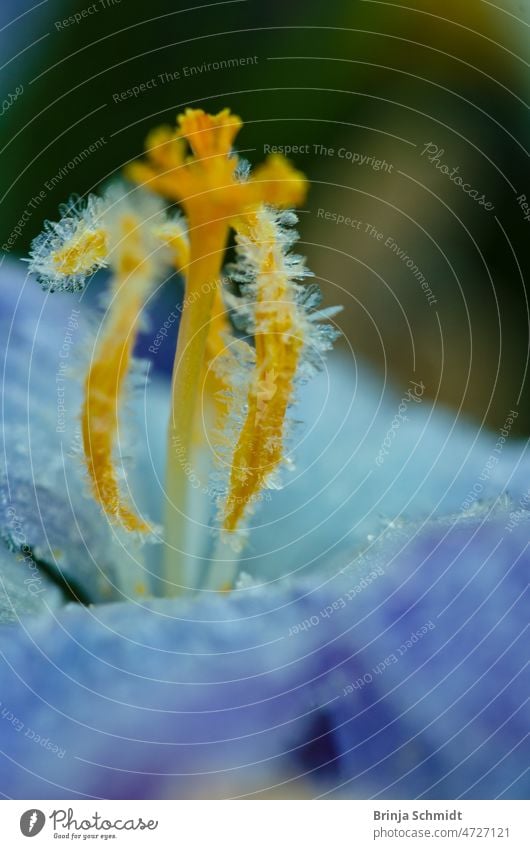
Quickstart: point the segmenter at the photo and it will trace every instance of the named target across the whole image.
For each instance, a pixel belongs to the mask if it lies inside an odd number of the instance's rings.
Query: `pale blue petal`
[[[295,415],[302,422],[292,448],[296,469],[284,474],[284,489],[270,493],[270,499],[259,505],[251,524],[250,545],[243,559],[243,570],[266,581],[289,574],[301,575],[324,558],[329,560],[346,545],[349,549],[364,548],[371,535],[378,534],[389,522],[426,520],[452,513],[467,513],[507,492],[514,502],[526,498],[530,504],[530,453],[527,441],[487,430],[454,411],[435,405],[425,395],[420,403],[407,403],[406,420],[396,430],[389,452],[380,467],[375,462],[408,387],[401,391],[385,383],[382,376],[361,364],[355,371],[337,356],[331,357],[327,369],[303,389]]]
[[[0,468],[0,493],[4,511],[0,513],[1,535],[10,539],[10,524],[6,513],[13,509],[23,525],[26,538],[36,555],[61,572],[91,600],[106,600],[128,594],[142,568],[135,551],[127,552],[90,495],[80,451],[79,414],[81,409],[83,380],[94,343],[93,311],[86,308],[80,295],[45,295],[31,279],[27,280],[16,265],[4,263],[0,275],[0,362],[2,377],[2,438]]]

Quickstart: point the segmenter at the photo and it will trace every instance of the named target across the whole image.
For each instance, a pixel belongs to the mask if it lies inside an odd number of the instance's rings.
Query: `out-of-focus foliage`
[[[346,304],[342,326],[355,348],[405,384],[414,370],[424,380],[429,394],[500,427],[523,387],[528,346],[528,310],[522,281],[527,227],[516,198],[525,191],[528,2],[412,0],[404,4],[368,0],[266,4],[252,0],[236,0],[202,6],[154,0],[147,6],[137,0],[96,0],[92,14],[84,0],[50,6],[4,8],[4,27],[12,14],[24,16],[3,30],[2,95],[25,89],[2,118],[1,225],[2,245],[26,212],[26,221],[9,252],[23,254],[42,223],[72,191],[84,194],[140,153],[147,129],[164,121],[173,122],[176,112],[189,103],[216,111],[228,103],[247,123],[238,144],[251,160],[259,161],[266,145],[298,146],[292,157],[314,183],[302,228],[310,261],[332,301]],[[444,151],[442,160],[493,201],[494,210],[487,214],[420,154],[427,141]],[[384,246],[390,237],[421,271],[437,298],[437,309],[430,309],[417,282],[403,261]],[[384,236],[382,243],[363,232],[320,219],[319,208],[374,225]],[[393,165],[391,171],[356,164],[338,155],[340,148]],[[518,418],[519,429],[528,430],[530,416]],[[82,16],[79,22],[63,23],[76,13]]]

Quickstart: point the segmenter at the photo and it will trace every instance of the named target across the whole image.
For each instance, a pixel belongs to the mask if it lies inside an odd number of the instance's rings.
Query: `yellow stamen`
[[[256,278],[255,331],[255,366],[247,401],[248,409],[234,453],[227,497],[222,509],[222,526],[228,533],[236,530],[249,507],[283,461],[286,414],[293,397],[295,379],[304,342],[303,332],[298,317],[298,311],[282,248],[278,243],[275,226],[269,217],[262,215],[257,219],[255,228],[249,230],[250,240],[261,248],[261,259]]]
[[[85,397],[82,412],[82,437],[87,468],[93,493],[109,518],[120,523],[129,531],[149,532],[150,527],[122,497],[113,459],[114,444],[118,428],[118,412],[123,393],[125,379],[128,373],[141,313],[146,295],[151,287],[149,263],[144,254],[139,233],[139,223],[134,217],[126,215],[121,221],[122,237],[119,247],[119,255],[115,263],[116,273],[113,289],[113,298],[109,316],[95,358],[91,364],[85,382]]]
[[[61,248],[53,252],[50,258],[56,272],[65,275],[88,274],[94,269],[104,264],[108,253],[108,239],[105,230],[101,229],[94,230],[81,223],[73,239]]]

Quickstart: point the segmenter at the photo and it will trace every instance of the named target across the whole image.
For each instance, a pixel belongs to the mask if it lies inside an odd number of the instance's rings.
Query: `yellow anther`
[[[253,284],[253,318],[255,345],[255,363],[247,397],[247,411],[233,455],[227,495],[221,510],[222,527],[229,532],[235,531],[260,492],[268,483],[283,461],[287,410],[292,401],[301,352],[307,340],[306,321],[296,300],[296,288],[285,254],[281,231],[272,214],[264,209],[244,226],[244,242],[240,240],[240,249],[254,266],[255,280]]]
[[[61,247],[51,253],[50,259],[56,273],[67,276],[72,276],[86,274],[105,264],[108,253],[108,239],[105,230],[88,228],[85,223],[81,222],[77,231],[72,239]]]

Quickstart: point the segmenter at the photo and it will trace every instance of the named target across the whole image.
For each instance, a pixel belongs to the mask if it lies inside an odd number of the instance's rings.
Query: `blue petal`
[[[350,628],[366,678],[358,679],[344,700],[355,698],[359,688],[374,690],[374,701],[381,696],[393,705],[398,724],[406,725],[412,732],[402,750],[395,750],[394,764],[401,754],[402,770],[392,770],[386,760],[367,775],[375,783],[375,795],[405,797],[423,782],[419,795],[431,798],[458,798],[524,797],[530,789],[524,766],[524,745],[528,715],[527,707],[528,677],[524,634],[528,567],[530,563],[530,513],[521,513],[514,527],[507,510],[491,507],[472,519],[446,519],[428,526],[391,529],[382,541],[366,552],[355,564],[360,573],[377,576],[369,587],[357,586],[349,610],[340,610],[334,629]],[[355,779],[344,785],[349,794],[357,788]],[[350,769],[356,770],[353,751]]]
[[[63,605],[66,599],[62,591],[38,565],[30,553],[26,552],[25,556],[20,555],[16,556],[6,548],[0,548],[0,625],[12,622],[18,621],[21,616],[42,614]]]
[[[524,630],[527,619],[523,597],[530,560],[528,546],[529,516],[522,517],[509,532],[509,513],[500,510],[471,519],[392,529],[358,561],[319,584],[306,581],[288,589],[250,590],[187,601],[157,601],[144,606],[124,604],[85,609],[71,607],[54,620],[32,620],[23,627],[0,630],[0,646],[5,662],[1,693],[7,718],[0,725],[4,758],[0,791],[10,796],[44,798],[95,796],[115,798],[233,796],[256,792],[390,798],[456,798],[524,797],[529,791],[523,743],[527,729]]]
[[[9,514],[13,510],[23,526],[25,538],[38,557],[62,574],[88,598],[101,601],[129,594],[142,569],[135,549],[126,551],[89,494],[84,468],[80,455],[79,414],[81,408],[83,379],[94,342],[92,310],[87,309],[81,296],[50,296],[42,292],[33,280],[26,280],[18,267],[4,262],[0,276],[0,360],[3,389],[2,424],[2,461],[0,474],[0,535],[12,543]]]
[[[278,783],[286,792],[356,796],[454,798],[528,795],[522,744],[527,725],[524,705],[522,631],[527,619],[522,603],[529,563],[527,446],[501,434],[477,434],[476,428],[422,402],[410,408],[381,467],[375,461],[401,399],[386,388],[379,399],[378,379],[363,369],[355,382],[339,364],[332,366],[329,399],[325,376],[305,392],[301,414],[311,427],[298,452],[299,474],[255,516],[259,526],[245,568],[266,578],[292,572],[294,579],[265,590],[240,590],[231,598],[67,608],[62,614],[0,630],[0,646],[4,658],[0,731],[4,761],[0,791],[19,798],[232,795],[263,791]],[[61,458],[62,436],[57,435],[55,377],[72,299],[45,299],[33,289],[24,302],[23,319],[10,329],[15,302],[8,291],[4,381],[10,409],[4,416],[7,498],[23,516],[31,544],[56,557],[65,569],[85,577],[93,590],[94,574],[83,544],[112,577],[118,567],[105,521],[82,493],[82,478],[69,463],[67,478]],[[477,489],[482,500],[510,492],[514,507],[477,510]],[[70,382],[72,409],[77,404],[74,381]],[[431,519],[456,512],[458,519]]]

